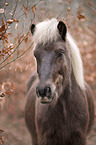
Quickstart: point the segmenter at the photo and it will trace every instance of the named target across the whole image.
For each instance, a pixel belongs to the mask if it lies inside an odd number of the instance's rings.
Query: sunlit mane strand
[[[67,33],[67,41],[68,41],[71,53],[71,57],[72,61],[71,59],[72,63],[72,66],[75,78],[79,86],[84,89],[85,87],[84,86],[84,82],[83,67],[82,62],[79,50],[76,44],[73,39],[69,33]]]
[[[37,24],[35,30],[33,37],[34,45],[35,46],[39,44],[43,44],[43,45],[49,42],[53,42],[57,40],[60,36],[59,32],[57,27],[58,23],[57,19],[53,18],[51,20],[47,20]],[[71,59],[73,71],[75,78],[79,86],[83,89],[85,88],[84,86],[84,82],[83,69],[82,62],[79,50],[77,46],[69,33],[67,31],[66,43],[68,43],[70,51],[71,51]]]

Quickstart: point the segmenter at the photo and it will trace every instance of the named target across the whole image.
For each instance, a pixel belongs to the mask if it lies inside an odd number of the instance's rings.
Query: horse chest
[[[50,145],[56,144],[54,145],[64,145],[64,143],[66,143],[69,139],[70,141],[71,132],[70,125],[71,119],[69,123],[67,122],[66,113],[64,108],[63,107],[59,108],[55,108],[57,109],[55,110],[50,107],[49,106],[46,110],[46,108],[42,108],[40,113],[40,108],[38,109],[36,117],[36,122],[37,130],[38,138],[39,140],[43,140],[49,144],[47,145],[51,144]],[[45,143],[44,145],[46,145]]]

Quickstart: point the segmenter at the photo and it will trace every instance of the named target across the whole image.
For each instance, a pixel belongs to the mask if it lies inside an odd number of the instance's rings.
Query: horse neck
[[[71,75],[69,79],[68,83],[65,88],[63,92],[63,95],[66,96],[72,96],[72,92],[76,90],[80,89],[80,88],[76,80],[72,69]]]

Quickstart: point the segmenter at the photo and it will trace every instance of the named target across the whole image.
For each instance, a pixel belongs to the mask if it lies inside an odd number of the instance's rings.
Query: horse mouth
[[[46,97],[41,98],[43,97],[40,97],[40,102],[43,104],[50,104],[52,101],[54,97],[50,98],[49,98],[45,96]]]

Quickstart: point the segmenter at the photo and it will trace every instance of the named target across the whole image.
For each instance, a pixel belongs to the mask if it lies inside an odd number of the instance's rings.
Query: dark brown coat
[[[27,99],[25,107],[25,120],[32,137],[32,145],[86,145],[86,141],[87,133],[89,132],[94,120],[94,105],[91,90],[89,86],[85,83],[85,88],[81,87],[78,83],[74,74],[74,69],[72,66],[72,59],[70,51],[69,52],[70,48],[66,45],[66,35],[67,29],[64,23],[60,21],[57,27],[61,37],[58,38],[56,42],[48,42],[47,44],[43,45],[41,44],[36,46],[34,54],[36,58],[37,62],[37,73],[35,72],[30,78],[28,82],[27,89]],[[35,24],[34,27],[32,25],[31,29],[32,35],[36,31],[32,29],[35,29]],[[76,65],[79,66],[79,64]],[[78,76],[79,78],[79,73]]]

